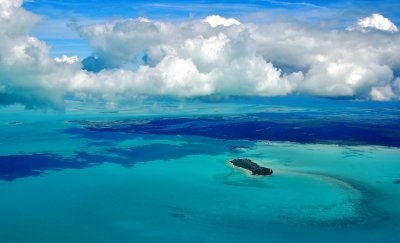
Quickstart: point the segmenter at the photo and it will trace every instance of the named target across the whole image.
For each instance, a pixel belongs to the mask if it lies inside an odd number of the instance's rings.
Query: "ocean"
[[[400,130],[398,126],[400,119],[400,108],[396,102],[374,102],[342,101],[305,97],[277,98],[234,98],[218,100],[149,100],[132,107],[109,111],[96,104],[90,107],[71,102],[65,111],[49,111],[25,110],[17,105],[0,109],[0,242],[7,242],[188,242],[349,242],[400,242]],[[228,163],[233,158],[247,158],[274,171],[272,176],[252,176]]]

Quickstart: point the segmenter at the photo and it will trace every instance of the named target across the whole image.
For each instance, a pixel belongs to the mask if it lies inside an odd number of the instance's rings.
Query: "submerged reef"
[[[314,143],[348,145],[374,145],[400,147],[400,136],[398,125],[400,121],[398,113],[394,112],[389,114],[373,115],[369,113],[367,118],[361,114],[355,113],[345,113],[317,111],[313,112],[305,111],[299,112],[264,112],[234,115],[193,116],[156,118],[94,121],[84,120],[77,120],[69,121],[80,125],[90,131],[101,132],[107,132],[139,134],[174,135],[200,136],[225,140],[272,141],[287,141],[299,143]],[[246,148],[232,147],[233,152],[239,153]]]
[[[250,171],[254,175],[262,175],[264,176],[273,174],[273,170],[272,169],[260,166],[256,163],[246,158],[237,158],[239,159],[234,159],[230,161],[231,164],[237,167],[239,167]]]

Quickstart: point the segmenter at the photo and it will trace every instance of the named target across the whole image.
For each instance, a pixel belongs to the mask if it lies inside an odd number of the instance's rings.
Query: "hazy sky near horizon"
[[[393,1],[249,1],[129,1],[93,0],[89,1],[67,0],[62,1],[48,0],[0,0],[0,106],[18,103],[30,107],[63,107],[66,97],[89,102],[99,100],[105,101],[109,107],[116,107],[120,103],[148,96],[164,96],[182,99],[190,97],[210,96],[268,96],[300,94],[345,99],[376,100],[380,101],[400,100],[400,33],[398,28],[400,20],[400,3]]]

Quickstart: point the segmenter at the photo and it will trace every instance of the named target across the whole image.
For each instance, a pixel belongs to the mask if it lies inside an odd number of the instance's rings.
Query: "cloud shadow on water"
[[[286,141],[302,143],[319,143],[353,145],[376,145],[400,147],[400,134],[398,131],[398,119],[388,118],[373,118],[366,120],[358,116],[349,118],[347,115],[330,116],[323,113],[318,113],[314,114],[309,112],[303,113],[268,113],[267,112],[231,117],[223,117],[219,116],[205,117],[189,117],[177,118],[149,119],[144,123],[134,119],[122,121],[74,121],[92,132],[102,132],[106,135],[112,133],[118,134],[123,133],[135,135],[140,134],[175,135],[200,136],[217,139],[234,140],[246,140],[255,141],[259,140],[280,141]]]
[[[111,163],[118,164],[124,167],[128,168],[133,166],[137,163],[144,162],[149,162],[155,160],[162,160],[177,159],[192,155],[197,155],[204,154],[215,155],[229,151],[229,147],[225,146],[224,144],[212,146],[205,144],[194,144],[173,145],[163,144],[152,144],[129,148],[110,148],[100,153],[92,154],[82,151],[76,152],[73,157],[66,157],[56,154],[50,153],[19,155],[0,156],[0,180],[12,181],[18,178],[33,176],[37,176],[45,174],[49,171],[59,171],[65,169],[82,169],[105,163]]]

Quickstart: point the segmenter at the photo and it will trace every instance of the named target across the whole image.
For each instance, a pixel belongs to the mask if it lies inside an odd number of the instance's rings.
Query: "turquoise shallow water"
[[[400,242],[400,183],[400,152],[398,148],[366,145],[360,146],[218,139],[199,136],[143,134],[112,132],[87,132],[77,124],[66,121],[79,118],[94,120],[98,118],[80,114],[68,115],[19,116],[17,124],[13,115],[1,116],[1,127],[0,154],[5,162],[27,160],[27,164],[44,164],[34,168],[27,174],[17,174],[14,179],[0,180],[0,242],[219,242],[223,241],[238,242],[254,241],[259,242]],[[236,157],[246,157],[275,170],[272,177],[259,177],[249,176],[241,170],[230,166],[227,162]],[[119,114],[109,114],[110,119],[115,119]],[[44,166],[45,161],[59,166]],[[28,157],[9,157],[22,154]]]

